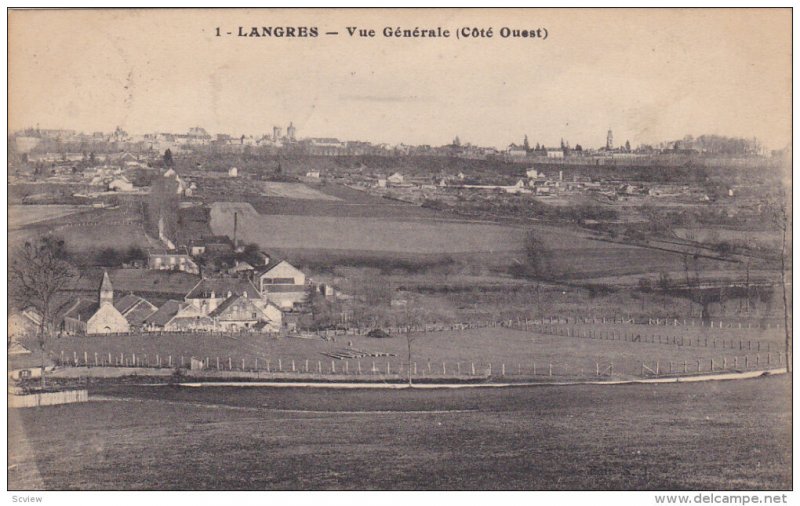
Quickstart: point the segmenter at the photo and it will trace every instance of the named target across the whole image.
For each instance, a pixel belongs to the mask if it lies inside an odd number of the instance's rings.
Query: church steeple
[[[106,270],[104,274],[100,289],[100,305],[109,304],[113,304],[113,288],[109,277]]]

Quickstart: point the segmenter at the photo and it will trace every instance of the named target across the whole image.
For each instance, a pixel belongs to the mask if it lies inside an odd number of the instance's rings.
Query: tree
[[[64,299],[61,295],[77,277],[77,272],[70,262],[63,239],[46,236],[33,242],[28,241],[14,253],[10,263],[10,293],[20,304],[36,309],[41,317],[37,334],[41,355],[41,386],[45,387],[45,371],[46,345],[55,330],[58,314],[73,300],[69,298]]]
[[[171,150],[168,148],[164,151],[163,159],[165,167],[172,167],[174,166],[174,162]]]
[[[625,145],[625,150],[626,152],[630,152],[631,150],[631,146],[629,140],[626,140]]]
[[[528,137],[527,135],[524,136],[523,147],[526,152],[530,152],[530,146],[529,142]]]
[[[526,235],[525,242],[525,250],[528,272],[536,278],[545,279],[552,277],[551,268],[551,256],[549,252],[534,230],[529,230]]]
[[[408,384],[410,388],[413,384],[413,374],[412,365],[413,355],[412,351],[413,345],[420,334],[414,329],[424,323],[424,316],[420,307],[410,300],[406,302],[404,314],[402,318],[402,323],[405,328],[405,335],[407,347],[407,366]]]
[[[787,206],[790,205],[782,185],[781,190],[777,201],[768,203],[768,215],[773,223],[782,234],[780,262],[780,270],[782,290],[782,297],[785,334],[785,347],[787,372],[791,371],[792,336],[789,320],[789,309],[786,282],[787,233],[791,228],[791,213],[787,211]]]

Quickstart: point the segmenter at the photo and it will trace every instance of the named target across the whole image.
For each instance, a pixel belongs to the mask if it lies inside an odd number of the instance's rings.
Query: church
[[[129,321],[113,306],[113,287],[106,271],[104,273],[99,292],[99,302],[92,301],[79,298],[65,313],[62,325],[62,332],[67,334],[88,335],[93,335],[119,333],[126,333],[130,331]]]

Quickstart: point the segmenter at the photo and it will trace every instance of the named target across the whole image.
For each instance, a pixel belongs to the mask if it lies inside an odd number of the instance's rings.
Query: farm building
[[[157,307],[143,298],[130,293],[122,298],[113,305],[126,319],[132,328],[139,328],[143,326],[148,317],[157,311]]]
[[[99,292],[99,303],[78,298],[63,316],[62,331],[68,334],[92,335],[130,332],[130,326],[127,320],[113,305],[113,287],[107,273],[105,271]]]
[[[282,309],[289,310],[304,301],[306,296],[306,277],[304,273],[285,261],[278,261],[257,272],[258,282],[261,292],[265,299],[273,303]]]

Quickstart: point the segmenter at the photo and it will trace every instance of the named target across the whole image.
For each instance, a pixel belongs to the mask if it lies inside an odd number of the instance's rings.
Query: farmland
[[[107,387],[91,390],[92,403],[9,411],[9,489],[336,489],[709,490],[783,490],[792,488],[790,378],[786,376],[750,380],[693,384],[557,387],[419,391],[324,390],[244,388],[190,389],[171,387]]]
[[[211,207],[211,228],[215,234],[233,235],[233,213],[238,212],[240,237],[267,249],[280,250],[293,257],[307,257],[313,251],[357,257],[380,254],[383,258],[394,258],[412,255],[479,255],[485,253],[493,255],[488,264],[503,271],[516,260],[524,259],[526,233],[532,227],[552,261],[552,269],[565,279],[584,279],[596,277],[621,276],[663,272],[671,272],[677,277],[683,272],[682,255],[652,249],[594,240],[585,232],[545,225],[524,226],[449,218],[443,214],[436,218],[427,216],[385,217],[379,214],[372,216],[341,216],[334,210],[327,208],[328,214],[261,214],[248,202],[216,202]],[[736,269],[735,264],[702,260],[717,269]]]
[[[9,229],[14,229],[56,218],[64,217],[74,214],[91,210],[89,206],[63,205],[10,205],[8,208]]]

